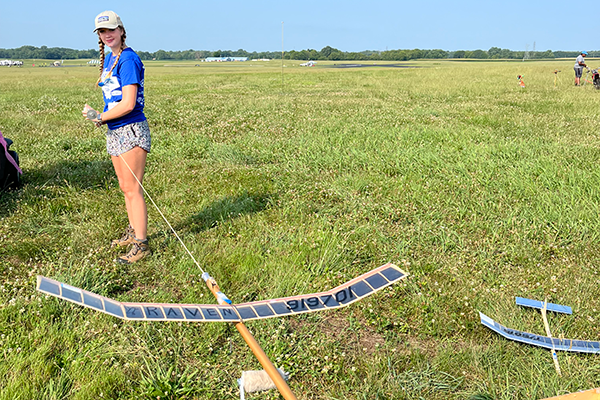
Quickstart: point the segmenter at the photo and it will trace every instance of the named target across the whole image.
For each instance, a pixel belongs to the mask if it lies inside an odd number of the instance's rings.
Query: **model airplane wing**
[[[37,276],[37,291],[56,297],[126,320],[163,321],[206,322],[239,322],[333,309],[345,306],[370,295],[408,276],[409,275],[393,264],[388,263],[326,292],[303,295],[231,305],[185,304],[141,303],[121,302],[80,289],[52,279],[41,276]]]
[[[549,349],[553,349],[553,345],[555,350],[600,354],[600,342],[579,340],[554,338],[538,335],[509,328],[502,325],[480,312],[480,319],[482,324],[493,331],[503,336],[508,339],[515,341]]]

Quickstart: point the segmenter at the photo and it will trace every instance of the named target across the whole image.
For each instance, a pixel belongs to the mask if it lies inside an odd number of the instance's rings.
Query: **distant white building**
[[[248,61],[248,57],[207,57],[203,60],[206,62],[229,62],[238,61],[242,62],[244,61]]]

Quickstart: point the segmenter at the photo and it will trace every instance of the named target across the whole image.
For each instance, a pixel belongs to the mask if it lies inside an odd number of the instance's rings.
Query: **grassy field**
[[[335,68],[332,62],[304,69],[295,61],[285,61],[283,86],[280,61],[216,64],[146,62],[146,113],[154,136],[144,185],[201,264],[235,303],[326,290],[387,262],[394,262],[412,275],[401,283],[342,310],[253,322],[247,324],[275,364],[291,372],[290,386],[299,399],[466,399],[480,394],[496,400],[537,399],[600,386],[600,355],[558,354],[564,377],[557,377],[549,351],[505,340],[479,324],[479,311],[510,327],[544,335],[540,313],[515,306],[515,295],[573,306],[574,315],[549,315],[553,336],[590,340],[600,340],[600,90],[573,86],[572,60],[548,62],[412,62],[421,68]],[[0,399],[235,399],[240,372],[261,367],[230,325],[126,322],[36,293],[35,276],[40,274],[122,301],[213,303],[196,267],[154,208],[148,208],[152,257],[129,268],[113,263],[118,253],[107,246],[127,226],[124,202],[105,147],[104,132],[81,119],[83,104],[101,107],[101,93],[95,86],[97,67],[32,68],[30,61],[25,67],[0,69],[0,130],[13,141],[25,172],[23,188],[0,196]],[[273,391],[246,396],[250,399],[278,399]],[[524,75],[525,89],[518,88],[516,75]],[[553,70],[562,69],[555,89]]]

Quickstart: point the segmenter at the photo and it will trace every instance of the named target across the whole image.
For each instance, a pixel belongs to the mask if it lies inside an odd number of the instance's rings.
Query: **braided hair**
[[[100,64],[99,69],[100,75],[97,81],[96,86],[101,82],[103,70],[104,70],[105,52],[105,45],[100,37],[98,32],[98,40],[100,56]],[[121,44],[119,53],[107,75],[107,76],[111,76],[110,75],[118,63],[118,62],[123,50],[126,48],[125,40],[126,42],[126,32],[124,27],[120,26],[122,31],[121,40]]]

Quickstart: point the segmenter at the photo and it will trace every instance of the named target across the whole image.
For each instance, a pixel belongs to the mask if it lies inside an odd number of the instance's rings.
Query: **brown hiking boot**
[[[112,248],[117,247],[124,247],[132,243],[134,239],[134,230],[130,224],[126,229],[123,235],[120,239],[116,239],[111,242],[111,246]]]
[[[139,240],[134,237],[130,249],[127,254],[117,258],[116,262],[124,264],[130,264],[134,263],[151,254],[151,251],[149,247],[148,240]]]

